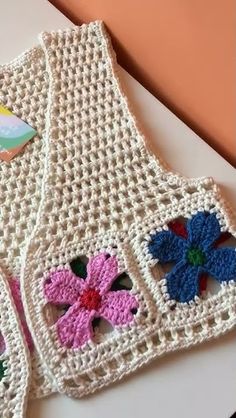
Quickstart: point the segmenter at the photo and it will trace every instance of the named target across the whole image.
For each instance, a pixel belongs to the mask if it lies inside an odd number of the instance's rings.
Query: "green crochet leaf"
[[[112,285],[110,289],[112,291],[126,290],[130,290],[132,287],[132,282],[127,273],[125,272],[123,272],[116,278]]]
[[[71,261],[70,266],[74,274],[77,276],[85,279],[87,276],[86,264],[82,261],[80,257],[77,257],[77,258]]]
[[[2,359],[0,362],[0,381],[1,381],[5,374],[6,366],[5,368],[4,363]]]

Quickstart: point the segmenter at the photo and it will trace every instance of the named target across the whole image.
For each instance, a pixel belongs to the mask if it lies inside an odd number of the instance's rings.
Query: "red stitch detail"
[[[89,310],[97,310],[99,307],[101,303],[101,296],[97,290],[91,288],[87,288],[82,294],[79,299],[82,307],[83,307]]]
[[[178,235],[184,238],[187,238],[188,234],[185,225],[178,221],[171,221],[168,225],[169,229],[177,235]]]
[[[231,237],[229,236],[231,236],[229,232],[225,231],[227,232],[223,232],[220,236],[214,243],[214,247],[216,247],[222,243],[223,243]]]
[[[203,273],[200,278],[200,293],[201,293],[205,291],[206,291],[207,287],[207,283],[208,275],[205,273]]]

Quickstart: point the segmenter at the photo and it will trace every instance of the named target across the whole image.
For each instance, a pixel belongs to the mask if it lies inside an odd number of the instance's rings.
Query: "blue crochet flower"
[[[214,243],[219,239],[221,232],[219,222],[215,214],[211,214],[207,212],[199,212],[187,221],[187,234],[186,239],[182,236],[176,235],[172,230],[162,231],[151,236],[151,240],[148,247],[151,255],[161,263],[176,262],[175,267],[165,276],[166,280],[167,288],[170,299],[182,303],[191,301],[200,294],[200,279],[203,274],[208,274],[214,277],[219,283],[228,282],[232,280],[236,281],[236,252],[235,248],[215,248]]]

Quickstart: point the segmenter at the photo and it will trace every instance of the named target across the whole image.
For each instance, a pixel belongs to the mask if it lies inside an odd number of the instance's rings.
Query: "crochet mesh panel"
[[[0,66],[0,102],[15,114],[37,130],[38,135],[28,143],[24,150],[9,163],[1,161],[0,166],[0,254],[1,266],[4,270],[7,279],[20,277],[21,259],[22,252],[35,224],[37,212],[41,197],[42,178],[44,165],[44,142],[42,138],[45,128],[45,114],[47,107],[48,83],[48,77],[45,67],[44,54],[40,48],[35,48],[7,65]],[[32,352],[32,364],[34,368],[32,384],[34,389],[30,395],[34,397],[40,397],[52,392],[51,384],[48,379],[36,365],[39,360],[36,352]]]
[[[45,128],[45,112],[47,107],[48,79],[41,49],[36,49],[29,54],[24,54],[21,59],[15,60],[12,64],[0,67],[0,99],[1,103],[37,130],[38,134],[25,148],[24,151],[17,156],[9,163],[1,161],[0,168],[1,173],[0,194],[1,213],[0,224],[1,243],[0,252],[1,261],[10,275],[14,275],[18,277],[20,273],[20,261],[21,251],[35,223],[38,205],[40,201],[43,164],[44,160],[42,136]]]

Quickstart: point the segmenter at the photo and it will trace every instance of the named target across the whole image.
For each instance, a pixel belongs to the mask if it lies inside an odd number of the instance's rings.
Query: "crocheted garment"
[[[17,156],[9,163],[0,161],[0,258],[1,266],[4,271],[5,280],[4,289],[7,285],[7,282],[12,283],[12,277],[18,278],[20,274],[21,262],[21,255],[27,240],[32,232],[41,198],[41,191],[43,171],[45,164],[45,159],[43,133],[45,129],[45,112],[47,107],[48,85],[48,75],[45,69],[45,58],[41,47],[36,47],[6,65],[0,65],[0,103],[5,106],[37,130],[38,135],[28,143],[23,152]],[[22,310],[20,298],[17,294],[17,283],[15,278],[13,295],[18,313],[15,320],[16,324],[21,316],[21,327],[26,335],[31,353],[31,364],[33,371],[30,396],[34,398],[45,396],[55,390],[47,374],[43,369],[37,353],[33,348]],[[7,325],[7,323],[0,324],[0,353],[3,357],[8,350],[8,336],[3,337],[3,330]],[[11,377],[5,371],[3,384],[6,388],[6,379]],[[6,404],[8,402],[11,385],[6,392]],[[14,367],[16,361],[13,357],[10,367]],[[0,402],[0,413],[4,407],[4,402]],[[12,357],[8,354],[8,364]],[[28,364],[21,368],[27,370]],[[16,377],[17,387],[20,379]],[[23,353],[20,364],[23,364]],[[15,314],[12,311],[11,316]]]
[[[26,318],[36,347],[33,371],[34,393],[39,382],[41,395],[54,389],[75,397],[86,395],[118,379],[165,352],[190,346],[221,334],[232,327],[236,318],[235,307],[236,251],[229,245],[223,248],[219,242],[226,231],[235,236],[231,210],[223,200],[216,185],[208,178],[188,179],[166,170],[148,150],[118,81],[115,59],[110,42],[100,21],[76,28],[43,34],[41,38],[42,45],[24,56],[17,64],[17,71],[27,68],[22,76],[23,91],[18,96],[32,101],[23,118],[32,125],[45,140],[37,138],[5,169],[11,170],[11,164],[16,164],[20,184],[12,186],[1,205],[7,200],[9,209],[15,200],[13,190],[18,189],[17,210],[12,211],[13,227],[7,221],[8,209],[4,213],[3,232],[7,223],[11,232],[11,239],[6,235],[2,252],[9,276],[18,277],[21,262],[20,253],[26,245],[21,270],[21,285]],[[218,294],[211,295],[206,289],[211,275],[219,284]],[[13,99],[7,106],[20,116],[20,103],[15,110]],[[17,229],[19,217],[24,224]],[[31,176],[31,159],[35,167]],[[7,256],[7,244],[12,249]],[[22,163],[28,154],[27,164]],[[36,76],[42,79],[36,83]]]
[[[213,248],[214,243],[225,230],[234,235],[231,214],[211,179],[187,179],[166,170],[148,151],[118,82],[114,56],[108,39],[101,24],[98,22],[72,29],[42,35],[49,80],[50,101],[47,116],[47,133],[48,143],[43,194],[36,228],[28,249],[22,273],[24,299],[27,315],[37,348],[54,378],[59,391],[76,397],[85,395],[120,378],[152,358],[165,352],[195,344],[230,329],[235,321],[235,310],[233,302],[235,297],[236,263],[235,248]],[[200,282],[209,273],[221,284],[218,293],[211,295],[201,290]],[[168,224],[181,218],[188,235],[185,239],[170,231]],[[130,278],[129,286],[120,286],[119,275],[125,274]],[[164,274],[165,262],[176,262],[172,270]],[[101,331],[103,321],[110,324],[109,332]]]

